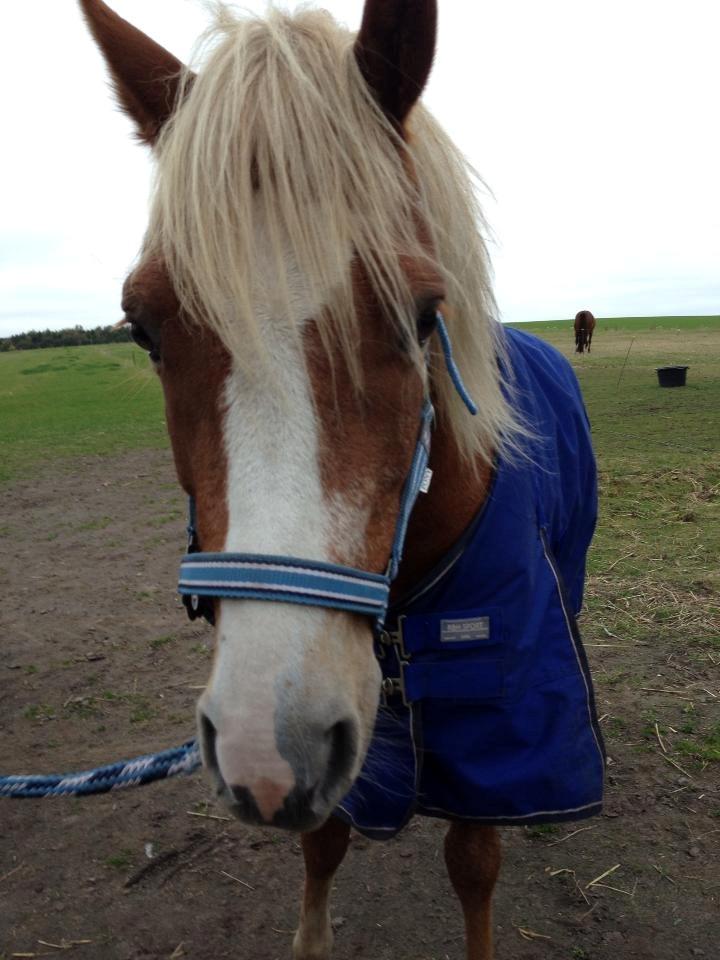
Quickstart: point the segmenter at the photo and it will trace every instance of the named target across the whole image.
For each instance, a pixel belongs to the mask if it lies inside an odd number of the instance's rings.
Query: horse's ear
[[[355,55],[361,71],[382,108],[391,120],[402,126],[409,112],[421,95],[431,70],[435,49],[437,25],[437,0],[366,0],[362,24],[355,45]]]
[[[175,108],[180,90],[181,78],[185,69],[181,61],[117,14],[103,0],[78,0],[90,29],[107,62],[120,106],[136,122],[139,140],[151,145],[155,143],[162,127]]]

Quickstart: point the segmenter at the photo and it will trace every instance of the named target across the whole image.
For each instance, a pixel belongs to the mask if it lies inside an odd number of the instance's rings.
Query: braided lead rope
[[[195,740],[190,740],[183,745],[160,752],[114,763],[85,771],[58,775],[38,775],[0,776],[0,797],[19,798],[40,798],[52,796],[84,796],[137,786],[182,774],[188,774],[196,770],[201,764],[199,749]]]

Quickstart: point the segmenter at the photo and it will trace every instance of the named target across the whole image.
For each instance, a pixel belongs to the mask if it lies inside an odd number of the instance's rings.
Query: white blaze
[[[319,608],[273,602],[221,600],[217,626],[217,650],[212,678],[199,705],[216,728],[217,761],[226,784],[249,787],[264,817],[269,821],[295,783],[295,772],[277,746],[292,735],[294,765],[305,766],[303,737],[297,730],[326,730],[341,717],[358,713],[358,696],[369,688],[359,675],[342,684],[344,637],[330,638],[329,613]],[[257,317],[278,378],[249,373],[236,363],[224,384],[224,441],[228,467],[227,482],[228,529],[223,551],[298,557],[304,559],[329,560],[330,534],[337,536],[337,524],[362,539],[366,518],[334,496],[332,507],[326,501],[321,480],[319,431],[301,337],[292,334],[293,327],[318,314],[322,305],[310,302],[297,270],[289,270],[293,283],[290,299],[294,315],[290,323],[274,316],[270,277],[260,278]],[[307,770],[313,770],[313,758],[308,753]]]

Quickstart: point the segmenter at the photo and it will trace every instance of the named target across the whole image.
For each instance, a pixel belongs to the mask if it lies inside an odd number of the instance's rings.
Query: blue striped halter
[[[238,553],[203,553],[200,549],[196,526],[194,497],[190,498],[188,533],[189,537],[188,551],[181,561],[179,588],[190,619],[203,617],[213,624],[213,606],[208,597],[275,601],[342,610],[374,617],[377,631],[382,629],[388,605],[391,585],[397,574],[402,558],[409,520],[419,494],[427,491],[432,475],[428,468],[434,408],[430,398],[426,396],[421,410],[419,435],[409,472],[404,485],[389,564],[384,575],[335,564],[291,557]],[[468,394],[452,355],[451,343],[442,314],[437,313],[437,327],[448,372],[461,398],[472,415],[477,414],[477,408]]]

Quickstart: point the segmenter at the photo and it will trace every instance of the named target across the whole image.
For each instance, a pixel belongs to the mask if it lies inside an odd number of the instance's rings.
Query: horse
[[[582,310],[576,314],[574,322],[575,341],[577,353],[583,353],[586,348],[589,354],[591,350],[592,335],[595,328],[596,321],[594,315],[588,310]]]
[[[347,850],[351,826],[377,839],[395,835],[415,813],[448,820],[444,859],[464,914],[468,960],[491,960],[491,901],[502,858],[497,826],[579,819],[600,811],[603,756],[590,679],[574,619],[582,601],[584,559],[594,524],[595,473],[585,413],[571,367],[550,346],[497,322],[481,218],[466,160],[420,101],[434,58],[437,10],[434,0],[366,0],[358,34],[341,29],[327,12],[307,10],[241,19],[220,3],[194,71],[99,0],[78,0],[107,65],[118,100],[154,157],[156,176],[145,239],[122,291],[125,324],[160,376],[178,481],[191,500],[190,542],[179,586],[190,615],[213,622],[217,641],[212,671],[197,708],[198,737],[207,774],[227,808],[241,821],[301,832],[306,875],[299,925],[293,942],[294,960],[328,960],[333,940],[328,904],[332,879]]]

